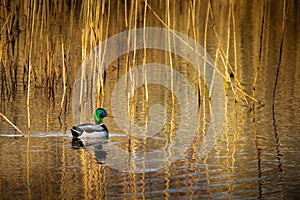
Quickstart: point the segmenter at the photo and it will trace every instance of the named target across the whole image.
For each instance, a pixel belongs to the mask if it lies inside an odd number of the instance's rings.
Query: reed
[[[257,66],[253,83],[252,88],[252,94],[253,98],[256,98],[256,91],[257,81],[259,76],[259,72],[261,68],[262,64],[262,54],[263,46],[264,26],[265,22],[266,8],[265,1],[263,1],[262,14],[261,25],[260,36],[259,51],[258,62]],[[255,104],[253,100],[253,104],[252,106],[253,112],[255,109]]]
[[[0,112],[0,116],[2,117],[14,128],[23,136],[25,135],[20,129],[7,118],[4,114]]]
[[[67,87],[66,80],[66,67],[65,52],[63,43],[62,41],[61,48],[62,48],[61,50],[62,54],[63,66],[62,72],[63,70],[63,95],[61,101],[60,107],[59,118],[61,115],[62,111],[65,100],[66,91]]]
[[[27,94],[27,117],[28,123],[27,125],[29,130],[30,130],[31,123],[30,118],[31,118],[30,113],[30,95],[31,81],[32,61],[33,40],[34,34],[34,30],[36,11],[36,4],[32,1],[30,1],[30,5],[28,9],[28,15],[32,17],[32,19],[31,21],[29,17],[27,23],[27,27],[30,31],[30,35],[28,34],[29,45],[28,62],[28,75]],[[29,9],[32,5],[32,10]],[[31,132],[28,132],[28,133],[29,134]]]
[[[217,33],[215,25],[213,27],[213,31],[216,38],[218,42],[219,48],[218,46],[219,55],[220,53],[220,58],[223,64],[224,68],[224,74],[220,72],[219,72],[223,77],[225,81],[225,90],[227,90],[229,84],[231,88],[233,93],[235,93],[235,90],[240,91],[241,94],[243,98],[247,105],[249,105],[247,100],[246,97],[251,97],[245,93],[240,83],[237,78],[237,85],[233,85],[230,79],[228,71],[229,70],[233,71],[232,67],[229,61],[227,54],[221,44],[221,40],[218,33]],[[209,2],[208,7],[208,12],[209,12],[212,19],[212,21],[214,21],[213,17],[213,13],[211,8],[211,4]],[[229,42],[229,40],[230,32],[228,32],[227,41],[228,44]],[[230,20],[230,15],[228,15],[228,24],[229,24]],[[227,25],[227,28],[230,27],[230,26],[231,25]]]
[[[7,94],[11,94],[17,84],[17,75],[15,66],[24,68],[24,74],[22,78],[26,87],[27,120],[27,125],[30,130],[30,120],[31,94],[35,87],[45,87],[50,96],[54,96],[58,83],[62,83],[63,87],[62,100],[60,106],[61,113],[66,98],[68,85],[72,85],[72,77],[78,68],[77,64],[85,60],[89,52],[110,36],[110,30],[115,24],[111,22],[111,17],[116,13],[111,13],[111,3],[116,3],[110,0],[95,2],[90,0],[81,2],[74,0],[69,5],[64,1],[12,1],[8,4],[5,0],[0,6],[0,20],[1,38],[0,42],[1,84]],[[196,42],[203,38],[204,54],[204,70],[207,64],[215,65],[207,60],[206,52],[210,37],[214,37],[218,44],[215,50],[216,62],[221,64],[215,69],[224,79],[224,83],[228,85],[237,100],[241,99],[249,106],[249,98],[255,104],[260,102],[256,99],[256,90],[261,65],[264,18],[261,25],[259,62],[254,77],[252,94],[247,94],[241,84],[237,73],[238,69],[237,40],[236,20],[238,13],[235,7],[235,2],[231,1],[224,5],[228,8],[227,24],[225,37],[216,30],[218,23],[214,17],[215,13],[212,8],[212,1],[208,1],[200,10],[200,3],[204,5],[202,1],[189,1],[186,6],[180,7],[183,11],[187,23],[182,28],[187,35],[191,33]],[[177,11],[178,2],[168,1],[151,2],[147,0],[141,1],[131,1],[126,0],[117,2],[117,18],[124,16],[124,24],[119,24],[117,29],[120,33],[124,28],[129,30],[138,27],[141,20],[143,27],[147,27],[147,22],[153,19],[161,23],[161,26],[171,31],[177,29],[178,24]],[[72,37],[73,32],[81,30],[81,37],[75,45],[81,47],[81,59],[76,60],[71,56],[74,45],[69,41],[77,39]],[[106,95],[104,91],[105,83],[104,77],[98,76],[99,82],[97,86],[97,106],[102,105]],[[136,65],[140,56],[134,51],[125,55],[126,60],[125,67],[126,72]],[[199,100],[203,96],[202,92],[206,87],[205,71],[198,78]],[[166,61],[173,68],[179,67],[177,57],[168,52]],[[128,79],[131,98],[134,93],[133,89],[136,82],[136,78],[130,72]],[[275,100],[276,89],[280,70],[280,59],[279,61],[273,95]],[[87,70],[83,66],[81,84],[85,83]],[[200,30],[200,20],[199,12],[203,14],[204,31]],[[142,60],[144,67],[147,60],[147,51],[144,49]],[[233,47],[234,54],[234,63],[230,63],[230,51]],[[148,102],[149,98],[147,83],[145,86],[145,101]],[[20,59],[21,55],[17,50],[24,47],[24,58]],[[80,9],[79,19],[76,18],[76,7]],[[143,72],[146,84],[147,72],[145,68]],[[135,40],[135,36],[128,39],[128,43]],[[80,101],[85,101],[81,90]],[[168,40],[169,49],[171,49],[170,34]],[[156,8],[163,5],[167,6],[160,10]],[[229,73],[234,74],[234,79],[230,79]],[[287,10],[288,3],[284,1],[285,6],[284,10]],[[104,56],[105,47],[99,55]],[[173,74],[171,70],[171,83],[173,84]],[[203,32],[204,36],[200,38],[199,31]],[[227,41],[226,46],[222,45],[221,41]],[[146,33],[144,33],[144,43],[146,43]],[[285,17],[282,27],[284,33]],[[214,34],[208,34],[211,28]],[[63,39],[55,35],[63,35]],[[203,77],[203,85],[199,78]],[[60,14],[69,12],[70,15]],[[280,52],[282,52],[283,38]],[[8,64],[11,59],[13,64]],[[103,57],[100,65],[103,65]],[[171,98],[174,104],[174,97]],[[268,3],[264,1],[264,6]],[[263,11],[265,16],[265,6]],[[143,13],[138,11],[143,9]],[[208,94],[210,98],[211,90]]]
[[[197,44],[198,38],[197,34],[196,23],[196,1],[194,1],[191,3],[191,7],[192,29],[193,35],[195,43],[195,47]],[[201,101],[202,93],[202,89],[201,74],[199,74],[197,78],[198,84],[198,90],[199,102]],[[199,73],[200,71],[200,66],[198,56],[197,58],[197,64],[198,62],[197,69]],[[199,3],[199,8],[200,6],[200,1]],[[199,9],[200,11],[200,8]]]
[[[236,29],[236,24],[235,15],[234,2],[231,0],[230,1],[230,2],[232,18],[233,39],[234,55],[234,72],[233,74],[235,79],[238,79],[237,72],[238,63],[237,52],[237,44],[236,40],[237,42]]]
[[[228,67],[229,63],[229,54],[230,46],[231,26],[231,6],[229,6],[228,16],[227,23],[227,40],[226,51],[225,60],[226,58],[225,63],[225,75],[226,77],[225,84],[228,84],[230,81],[229,71]],[[233,89],[232,91],[235,93],[235,92]]]
[[[168,43],[168,48],[169,50],[167,54],[168,55],[168,59],[170,67],[170,72],[171,78],[170,82],[171,87],[171,91],[175,90],[174,89],[174,78],[173,69],[174,69],[172,56],[171,45],[171,38],[170,31],[168,31],[168,37],[167,35]],[[169,0],[167,0],[166,3],[166,13],[167,29],[171,30],[170,29],[171,24],[170,19],[170,4]],[[173,92],[172,93],[172,104],[174,107],[175,103],[175,98]]]
[[[205,26],[204,31],[204,40],[203,44],[204,52],[204,64],[203,62],[204,69],[203,73],[204,85],[203,87],[205,88],[207,86],[206,81],[206,68],[207,52],[207,34],[208,28],[209,16],[211,8],[211,4],[209,0],[208,2],[206,12]],[[206,98],[203,98],[203,102],[204,100]]]
[[[143,58],[142,62],[143,68],[143,72],[145,84],[144,85],[145,92],[146,108],[148,108],[148,100],[149,102],[148,92],[147,75],[146,66],[145,68],[147,57],[147,48],[144,48],[143,51]],[[144,5],[143,22],[143,26],[144,30],[146,28],[147,20],[146,21],[147,15],[147,0],[145,0]],[[146,38],[146,31],[144,31],[143,34],[143,39],[144,47],[147,47]],[[147,123],[147,120],[146,121]]]
[[[110,15],[111,11],[110,13],[111,8],[110,1],[108,1],[107,9],[108,11],[107,21],[106,25],[105,40],[107,40],[108,39],[109,31],[110,16],[111,14]],[[101,99],[104,100],[104,95],[105,97],[104,90],[104,81],[103,76],[98,77],[100,78],[100,85],[102,90],[101,90],[102,92],[101,93],[103,98]],[[104,50],[103,55],[101,61],[101,63],[100,67],[102,71],[103,69],[104,61],[104,57],[106,50],[106,44]],[[104,72],[101,74],[105,74],[105,72]],[[103,7],[104,9],[104,5],[103,3]],[[103,11],[102,14],[103,15],[104,15]],[[100,105],[103,105],[103,101],[102,104]],[[104,18],[103,16],[102,18]]]
[[[133,33],[133,38],[129,37],[128,44],[131,43],[132,40],[133,42],[134,47],[132,61],[132,65],[129,65],[129,66],[132,70],[136,65],[137,54],[136,45],[136,33],[135,29],[137,28],[137,16],[138,2],[137,0],[133,0],[131,5],[132,5],[131,9],[130,10],[130,23],[129,28],[132,29]],[[134,87],[136,83],[135,78],[133,74],[134,73],[129,73],[130,75],[130,99],[133,99],[134,95]],[[133,104],[130,105],[133,106]],[[133,26],[132,24],[133,22]]]
[[[284,0],[283,5],[282,21],[281,30],[281,37],[280,44],[279,55],[277,67],[276,71],[276,75],[275,80],[272,98],[272,108],[273,118],[274,124],[276,124],[275,115],[275,105],[276,91],[278,83],[279,76],[281,65],[282,57],[283,45],[285,29],[286,22],[289,5],[289,1]]]

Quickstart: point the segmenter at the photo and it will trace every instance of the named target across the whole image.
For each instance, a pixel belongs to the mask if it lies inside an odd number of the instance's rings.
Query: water
[[[62,78],[57,78],[53,96],[49,95],[43,87],[32,88],[31,99],[31,130],[28,137],[21,137],[4,119],[0,117],[0,199],[175,199],[182,198],[207,199],[294,199],[300,198],[300,148],[298,144],[300,121],[300,59],[299,55],[300,49],[300,17],[297,11],[299,3],[290,1],[285,30],[281,65],[276,93],[274,111],[272,107],[274,85],[279,58],[282,15],[282,2],[271,3],[266,4],[266,12],[262,56],[262,64],[259,74],[256,97],[263,105],[256,104],[255,113],[251,112],[248,106],[241,100],[234,102],[234,95],[230,90],[226,102],[226,115],[223,130],[216,144],[206,157],[200,158],[198,152],[205,136],[205,131],[210,121],[208,98],[201,106],[200,124],[196,139],[179,158],[158,170],[141,173],[122,172],[109,165],[109,160],[116,159],[121,163],[127,162],[128,157],[113,157],[115,152],[109,149],[109,145],[117,145],[123,150],[128,147],[128,137],[117,125],[113,117],[104,118],[110,132],[110,139],[99,143],[91,140],[85,140],[85,146],[79,148],[73,145],[69,130],[74,124],[74,118],[72,114],[72,83],[74,77],[70,76],[62,115],[59,117],[62,94]],[[258,64],[261,20],[261,1],[256,1],[246,4],[237,4],[236,19],[238,77],[246,92],[251,94],[255,71]],[[169,134],[175,134],[181,121],[178,117],[182,108],[177,101],[173,115],[170,102],[172,99],[171,92],[157,85],[150,85],[149,90],[149,105],[154,105],[158,102],[167,107],[166,119],[169,123],[163,127],[163,131],[154,138],[143,143],[137,139],[131,139],[133,151],[163,148]],[[18,81],[16,89],[8,96],[2,88],[0,110],[27,135],[27,123],[26,90],[23,89],[22,74],[18,72]],[[124,62],[126,56],[121,56],[118,61],[112,64],[107,70],[105,90],[105,98],[100,101],[111,112],[110,100],[114,86],[124,72],[124,65],[118,63]],[[213,7],[214,13],[214,22],[221,39],[221,44],[226,45],[228,5],[215,3]],[[145,110],[144,96],[146,91],[142,88],[135,94],[134,101],[133,118],[135,123],[144,126],[151,121]],[[183,1],[175,8],[182,20],[176,20],[176,30],[186,33],[187,14],[183,10],[190,7]],[[148,50],[147,62],[159,61],[167,65],[168,54],[161,51]],[[210,27],[208,39],[208,51],[214,59],[218,43]],[[196,81],[192,69],[185,71],[188,66],[184,60],[178,59],[181,73],[193,83]],[[197,27],[204,27],[206,3],[201,1],[199,8],[205,11],[197,13]],[[110,34],[118,34],[116,16],[112,14]],[[153,2],[154,10],[163,16],[165,11],[158,6],[162,3]],[[80,37],[78,42],[75,38],[74,52],[80,51]],[[152,25],[158,23],[156,18],[149,14],[149,20]],[[80,34],[79,24],[74,24],[74,34]],[[234,51],[230,49],[230,62],[234,63]],[[203,38],[204,32],[203,28],[197,28],[199,36]],[[161,116],[160,110],[154,110],[153,115]],[[203,44],[201,39],[198,43]]]

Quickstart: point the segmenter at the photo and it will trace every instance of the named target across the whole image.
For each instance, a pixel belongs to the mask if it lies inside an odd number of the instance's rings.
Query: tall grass
[[[21,71],[14,66],[23,66],[24,72],[22,77],[27,94],[27,126],[30,130],[31,121],[30,106],[31,90],[35,87],[41,87],[45,88],[49,96],[53,96],[56,90],[62,89],[63,91],[61,98],[59,117],[63,111],[63,106],[66,96],[66,92],[67,88],[72,86],[72,81],[80,63],[85,60],[87,54],[109,36],[110,22],[111,1],[103,1],[99,2],[89,1],[83,1],[80,6],[76,0],[68,1],[68,3],[59,1],[17,1],[5,2],[1,7],[2,12],[1,17],[5,20],[1,27],[2,38],[0,45],[4,46],[1,50],[1,70],[2,82],[1,86],[4,87],[7,94],[12,94],[13,89],[17,81],[14,71]],[[156,12],[149,3],[148,1],[124,1],[124,8],[125,23],[122,27],[129,30],[138,27],[138,20],[142,20],[143,27],[147,27],[147,18],[159,21],[161,26],[171,30],[176,28],[176,3],[166,2],[165,17],[165,21],[162,14]],[[231,31],[230,27],[231,23],[230,18],[234,19],[233,10],[231,13],[231,4],[228,15],[228,45],[225,53],[218,34],[213,25],[214,35],[219,42],[216,57],[221,59],[225,70],[220,70],[225,81],[230,83],[233,92],[239,91],[247,103],[246,96],[251,97],[244,92],[235,75],[235,79],[237,84],[233,85],[230,81],[229,72],[231,65],[228,57]],[[186,32],[188,35],[191,30],[196,41],[199,37],[195,18],[196,12],[196,1],[187,6],[187,17]],[[214,23],[213,12],[210,1],[208,1],[206,15],[204,37],[204,49],[207,49],[207,35],[210,28],[209,24]],[[98,100],[102,98],[102,102],[98,101],[97,106],[102,106],[104,97],[104,80],[101,75],[97,88]],[[137,53],[135,50],[131,60],[128,53],[126,56],[126,71],[136,64],[136,57]],[[200,97],[205,97],[200,93],[205,87],[205,70],[199,77],[198,81]],[[81,46],[81,58],[75,58],[70,50],[75,45]],[[133,96],[134,90],[135,78],[129,73],[130,93]],[[81,30],[81,45],[73,36],[77,29]],[[172,68],[173,66],[173,58],[170,51],[167,55],[169,56],[168,62]],[[25,47],[23,52],[19,53],[19,57],[13,52],[18,52],[21,45]],[[145,66],[146,60],[147,50],[144,49],[143,63]],[[146,95],[146,101],[148,101],[148,89],[146,83],[145,87]],[[8,60],[18,65],[4,65]],[[173,89],[173,74],[171,69],[171,84]],[[204,84],[202,87],[200,77],[204,77]],[[236,61],[233,71],[237,71]],[[85,68],[83,68],[82,76],[85,76]],[[136,39],[134,38],[128,38],[128,42]],[[139,18],[138,15],[143,14],[143,18]],[[7,50],[3,55],[2,49]],[[174,105],[174,96],[171,97]],[[146,78],[146,71],[144,71],[144,77]],[[106,52],[98,52],[103,55]],[[145,11],[140,13],[141,8]],[[130,5],[128,10],[127,2]],[[171,10],[174,12],[171,17]],[[158,5],[163,5],[160,1]],[[148,8],[151,12],[146,12]],[[80,18],[76,17],[80,13]],[[171,44],[169,40],[169,49]],[[81,79],[83,84],[84,78]]]
[[[156,2],[144,1],[103,1],[79,1],[75,0],[61,1],[25,1],[15,0],[13,1],[3,1],[0,6],[1,28],[0,54],[1,86],[2,94],[12,95],[18,81],[23,80],[27,95],[27,125],[30,129],[30,106],[31,90],[37,87],[44,88],[48,95],[52,96],[58,91],[62,91],[59,116],[63,110],[63,106],[67,93],[67,89],[71,89],[75,75],[80,64],[93,49],[112,34],[142,26],[146,27],[153,24],[172,30],[178,30],[187,34],[204,46],[205,54],[208,50],[208,44],[210,40],[218,41],[213,54],[215,55],[218,71],[224,79],[224,83],[229,87],[235,96],[236,101],[243,100],[250,108],[249,100],[257,103],[255,93],[247,94],[240,82],[238,75],[239,67],[237,57],[236,9],[234,0],[227,3],[219,3],[228,10],[227,17],[222,18],[220,23],[215,18],[214,6],[211,1],[204,2],[192,1],[187,3],[183,1],[179,3],[168,1],[164,2],[160,0]],[[97,88],[97,106],[102,106],[105,95],[104,91],[105,83],[104,77],[100,76]],[[134,50],[131,54],[126,54],[125,71],[128,71],[137,64],[138,52]],[[205,70],[198,78],[199,97],[204,97],[201,91],[205,91]],[[170,66],[174,68],[178,66],[178,60],[170,51],[167,55]],[[136,79],[129,73],[129,84],[130,96],[134,93],[133,89]],[[178,25],[179,20],[178,13],[183,13],[187,23],[182,27]],[[110,20],[113,15],[117,15],[117,19],[124,17],[123,24]],[[143,49],[142,64],[145,65],[147,60],[147,49]],[[227,24],[226,35],[221,30],[220,24]],[[145,84],[146,101],[148,101],[148,89]],[[259,69],[252,87],[255,88]],[[84,67],[82,67],[82,77],[86,72]],[[128,43],[135,40],[135,38],[128,38]],[[230,57],[232,48],[234,57]],[[173,85],[173,75],[171,74],[171,82]],[[99,52],[99,56],[104,54],[105,52]],[[118,11],[114,12],[116,4]],[[75,52],[81,52],[81,57]],[[146,69],[143,75],[146,79]],[[204,81],[202,85],[200,76]],[[163,4],[165,9],[161,9]],[[230,78],[231,73],[234,78]]]

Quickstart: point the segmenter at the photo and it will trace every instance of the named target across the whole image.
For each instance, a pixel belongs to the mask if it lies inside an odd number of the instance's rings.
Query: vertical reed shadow
[[[281,36],[280,47],[278,63],[276,73],[275,83],[274,85],[272,103],[272,114],[274,130],[274,137],[276,144],[277,157],[278,167],[279,172],[282,172],[282,166],[281,159],[282,155],[280,152],[280,148],[279,150],[280,144],[279,137],[277,129],[277,123],[276,119],[275,108],[276,92],[278,84],[279,76],[281,66],[283,47],[284,41],[284,37],[286,21],[287,18],[286,17],[288,13],[289,3],[289,1],[284,1],[283,4],[283,15],[281,31]]]

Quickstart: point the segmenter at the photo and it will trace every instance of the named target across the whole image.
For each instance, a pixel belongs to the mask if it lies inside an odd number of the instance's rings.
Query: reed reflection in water
[[[83,198],[87,199],[152,198],[177,198],[183,196],[193,198],[254,198],[287,199],[299,197],[299,158],[300,150],[298,146],[300,109],[299,37],[300,17],[297,11],[299,1],[230,1],[225,3],[220,1],[117,1],[94,2],[90,1],[53,1],[37,2],[36,1],[4,1],[0,6],[1,47],[0,66],[0,92],[1,96],[0,111],[21,130],[26,133],[30,124],[30,137],[14,137],[17,132],[1,117],[0,122],[0,163],[0,194],[2,199]],[[204,80],[198,81],[198,77],[186,61],[179,56],[163,51],[147,49],[131,52],[120,57],[108,67],[101,82],[98,105],[109,108],[113,87],[121,76],[136,66],[154,62],[170,65],[184,76],[188,78],[195,88],[199,88],[201,111],[199,118],[199,131],[195,140],[186,153],[177,160],[161,170],[145,173],[123,173],[106,166],[95,159],[94,150],[88,147],[76,149],[72,148],[68,130],[74,123],[71,112],[73,85],[79,66],[86,57],[100,42],[113,35],[129,29],[144,26],[170,28],[185,34],[196,40],[212,56],[224,78],[224,85],[228,88],[226,124],[220,138],[209,156],[201,160],[197,155],[209,121],[209,100],[207,94],[204,99]],[[165,100],[165,105],[169,106],[168,118],[176,117],[178,109],[172,109],[172,96],[169,91],[154,85],[138,89],[133,99],[132,115],[136,123],[143,125],[147,124],[146,98],[150,106],[156,100]],[[113,118],[108,118],[106,122],[112,134],[111,141],[123,138],[122,133]],[[274,98],[273,93],[276,76],[278,82]],[[177,129],[167,124],[166,130]],[[255,97],[260,103],[254,101],[249,96]],[[244,88],[242,92],[237,88]]]

